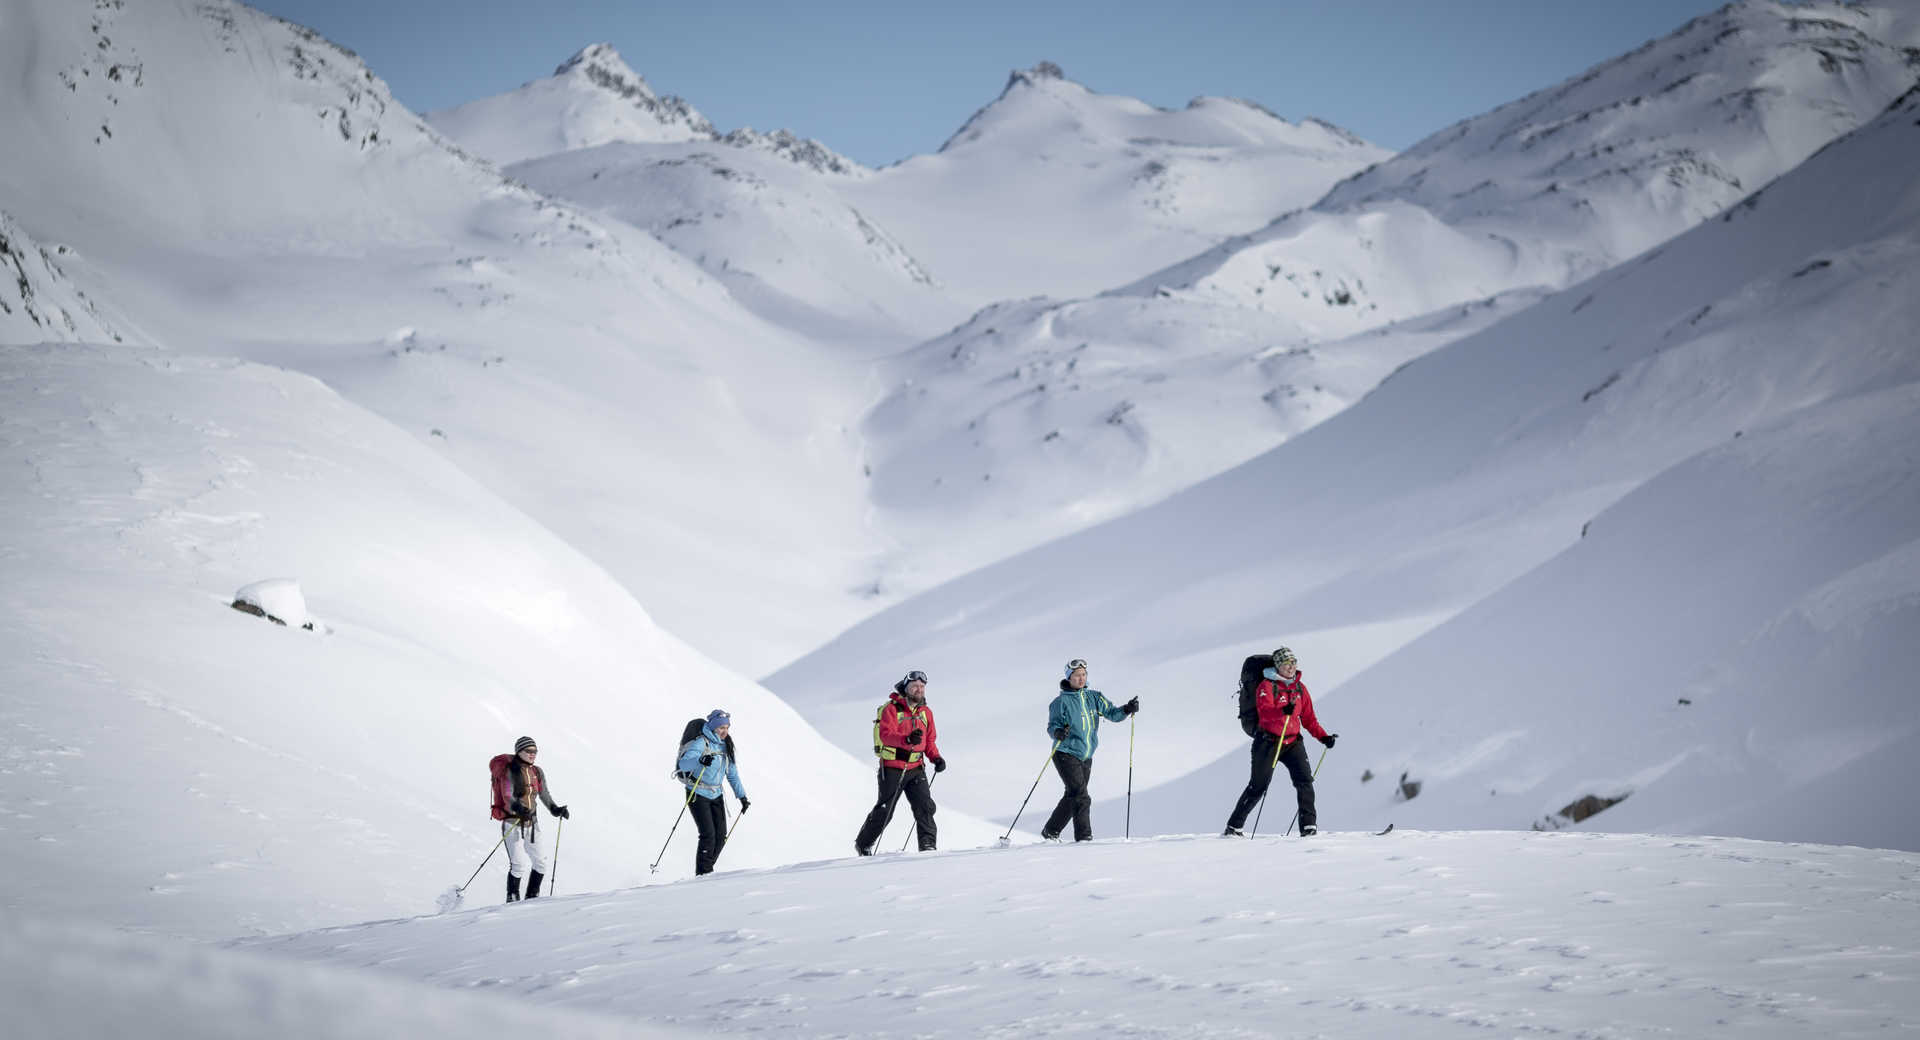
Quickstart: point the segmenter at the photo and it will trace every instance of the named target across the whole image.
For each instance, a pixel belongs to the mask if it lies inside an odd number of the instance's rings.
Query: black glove
[[[715,756],[710,753],[704,755],[699,759],[699,763],[703,766],[710,766],[713,762]]]
[[[567,806],[562,805],[553,808],[551,811],[552,815],[561,819],[570,819],[570,813]]]
[[[1063,741],[1067,738],[1069,730],[1063,726],[1057,727],[1051,731],[1051,734],[1057,742]]]
[[[751,807],[751,800],[743,796],[740,799],[742,813],[746,812]]]
[[[1140,708],[1139,698],[1136,696],[1123,705],[1122,709],[1126,714],[1130,716],[1138,712]]]
[[[1285,702],[1280,709],[1283,716],[1290,716],[1294,714],[1295,710],[1295,704],[1291,702]]]
[[[1330,733],[1327,736],[1320,738],[1320,742],[1327,748],[1332,748],[1337,738],[1337,734]]]
[[[907,734],[906,739],[907,745],[916,745],[922,742],[924,735],[924,730],[920,728],[915,728]]]
[[[944,758],[936,756],[931,759],[934,765],[936,773],[942,772],[947,768],[947,764]]]
[[[675,773],[675,778],[685,784],[692,785],[698,782],[698,777],[693,773],[689,771],[683,771]]]
[[[509,804],[505,809],[507,820],[523,820],[532,818],[532,813],[528,810],[516,804]]]

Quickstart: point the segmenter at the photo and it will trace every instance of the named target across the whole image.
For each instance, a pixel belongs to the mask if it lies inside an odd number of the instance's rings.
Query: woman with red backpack
[[[525,898],[537,898],[549,867],[547,847],[541,839],[536,802],[543,801],[552,815],[563,820],[571,818],[568,807],[555,803],[543,769],[533,762],[539,751],[536,742],[528,735],[516,740],[514,753],[496,756],[491,762],[493,796],[492,817],[500,821],[510,866],[507,882],[507,902],[520,901],[522,878],[527,879]]]

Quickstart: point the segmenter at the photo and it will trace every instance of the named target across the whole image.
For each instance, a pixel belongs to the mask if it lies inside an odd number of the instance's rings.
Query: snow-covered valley
[[[451,1035],[506,1023],[582,1037],[781,1030],[807,1035],[1505,1035],[1859,1035],[1916,1030],[1920,637],[1920,12],[1911,4],[1741,3],[1393,154],[1323,121],[1216,96],[1168,110],[1078,83],[1049,62],[1022,69],[936,152],[875,170],[785,130],[723,129],[597,44],[516,91],[417,117],[350,51],[245,5],[5,0],[0,23],[0,549],[0,832],[17,872],[0,896],[0,989],[33,1036]],[[1316,757],[1322,837],[1280,839],[1294,800],[1281,773],[1256,841],[1214,839],[1249,772],[1231,688],[1242,657],[1289,645],[1338,746]],[[873,800],[873,717],[890,684],[925,668],[942,746],[939,853],[852,859],[853,834]],[[480,765],[532,734],[568,818],[552,898],[504,908]],[[1143,710],[1103,733],[1091,847],[1031,845],[1060,791],[1042,722],[1067,658],[1090,659],[1092,685]],[[697,878],[672,755],[686,720],[730,711],[752,799],[716,875]],[[230,608],[238,589],[297,578],[288,627]],[[479,866],[462,911],[420,917]],[[879,848],[908,841],[904,805]]]

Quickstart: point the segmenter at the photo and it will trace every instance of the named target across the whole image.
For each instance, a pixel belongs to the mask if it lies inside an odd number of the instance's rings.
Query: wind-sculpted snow
[[[1308,840],[1189,838],[954,852],[932,857],[818,863],[410,921],[386,922],[246,943],[244,952],[373,971],[418,985],[424,998],[500,989],[533,1006],[614,1016],[639,1026],[802,1036],[1217,1036],[1476,1037],[1494,1035],[1840,1037],[1892,1035],[1920,1028],[1919,858],[1909,853],[1708,838],[1395,832],[1384,836],[1347,832]]]

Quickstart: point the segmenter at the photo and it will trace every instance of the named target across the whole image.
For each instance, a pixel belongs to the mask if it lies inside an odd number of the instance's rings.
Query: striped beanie
[[[531,748],[537,749],[537,745],[535,740],[529,736],[522,736],[514,743],[514,751],[517,754]]]

